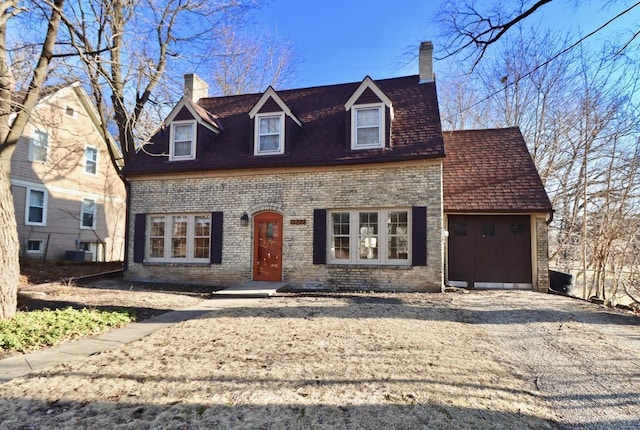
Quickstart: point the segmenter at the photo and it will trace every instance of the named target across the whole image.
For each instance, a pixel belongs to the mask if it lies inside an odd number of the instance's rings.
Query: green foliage
[[[65,340],[70,340],[85,335],[97,333],[111,327],[118,327],[126,324],[134,320],[135,316],[130,310],[108,311],[103,311],[92,309],[84,309],[78,310],[70,307],[65,309],[19,312],[12,318],[0,321],[0,347],[4,350],[13,350],[21,352],[45,346],[55,345]]]

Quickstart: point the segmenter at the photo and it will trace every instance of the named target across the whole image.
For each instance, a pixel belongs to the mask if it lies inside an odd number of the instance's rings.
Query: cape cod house
[[[455,285],[521,287],[547,290],[546,222],[552,209],[522,138],[517,129],[442,133],[432,62],[432,45],[427,41],[420,46],[420,75],[378,80],[367,77],[361,82],[279,91],[269,88],[263,93],[209,98],[207,85],[195,75],[185,75],[185,96],[179,101],[159,131],[124,169],[131,185],[128,278],[225,286],[246,281],[284,281],[293,289],[338,289],[416,291],[440,291],[450,279]],[[480,270],[484,263],[499,266],[509,263],[506,258],[520,258],[522,269],[515,274]],[[509,173],[497,178],[492,169],[507,156],[514,156]],[[497,242],[470,240],[478,228],[482,238],[491,237]],[[491,186],[494,179],[502,182],[494,184],[506,195],[495,198]],[[487,251],[501,249],[494,259],[481,260]],[[474,248],[472,262],[460,249]],[[489,164],[478,166],[473,160],[487,160]],[[486,232],[490,220],[493,224],[491,236]],[[514,232],[517,240],[502,239]]]
[[[76,261],[122,261],[124,254],[124,242],[126,206],[124,186],[108,155],[107,144],[118,154],[118,149],[110,136],[102,133],[98,115],[89,97],[78,81],[48,88],[43,91],[21,138],[11,158],[11,186],[17,222],[21,258],[58,259],[68,259]]]

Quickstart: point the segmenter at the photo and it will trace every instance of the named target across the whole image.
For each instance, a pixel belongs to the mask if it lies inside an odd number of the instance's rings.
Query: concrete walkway
[[[175,311],[168,312],[146,320],[128,325],[99,335],[64,343],[54,347],[37,351],[30,353],[13,356],[0,361],[0,383],[58,365],[73,361],[109,350],[117,348],[166,328],[174,324],[204,315],[218,309],[242,306],[259,301],[258,299],[247,298],[233,299],[221,297],[217,299],[206,299],[194,306]]]

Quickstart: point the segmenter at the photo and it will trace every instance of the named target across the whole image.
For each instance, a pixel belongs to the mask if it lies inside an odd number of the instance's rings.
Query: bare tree
[[[0,318],[9,318],[15,314],[17,303],[17,291],[19,276],[19,246],[13,201],[10,186],[10,168],[11,156],[28,121],[29,117],[39,98],[40,91],[45,81],[53,54],[61,18],[60,12],[65,0],[41,1],[37,7],[47,12],[47,27],[36,64],[32,64],[29,85],[17,105],[14,101],[17,95],[11,68],[10,48],[7,43],[8,25],[21,13],[30,13],[26,6],[17,0],[10,0],[0,3],[0,266],[3,270],[0,274]]]
[[[123,160],[116,160],[118,154],[113,154],[115,167],[120,168],[150,136],[182,93],[182,75],[195,70],[211,71],[219,92],[226,94],[252,90],[267,84],[284,82],[291,73],[292,51],[287,43],[276,38],[266,40],[242,35],[238,28],[244,24],[243,15],[258,3],[233,0],[203,1],[199,0],[69,0],[63,18],[69,35],[64,40],[80,58],[80,64],[86,74],[105,129],[110,124],[114,125],[122,152]]]
[[[535,15],[554,0],[532,0],[517,2],[482,2],[475,0],[458,0],[445,3],[439,14],[446,40],[443,58],[461,55],[468,59],[472,59],[472,68],[478,65],[490,47],[494,45],[506,35],[513,31],[524,21]],[[573,49],[592,36],[596,34],[640,6],[640,2],[635,2],[629,6],[625,2],[618,0],[604,2],[603,8],[610,8],[615,10],[611,18],[605,19],[599,27],[572,43],[567,43],[557,55],[565,53]],[[620,55],[639,37],[640,31],[635,28],[628,33],[625,39],[613,53],[613,55]],[[587,1],[576,0],[574,3],[576,8]],[[562,3],[562,0],[555,0],[555,3]],[[570,3],[565,0],[565,5]]]
[[[611,59],[606,51],[588,52],[584,49],[578,49],[551,61],[547,61],[567,40],[535,31],[516,31],[501,40],[491,58],[487,57],[465,80],[454,77],[455,82],[465,82],[467,92],[440,91],[443,123],[471,125],[475,127],[520,126],[555,209],[555,218],[550,228],[550,257],[555,268],[571,271],[582,288],[582,296],[597,295],[607,300],[621,289],[631,290],[640,280],[629,267],[637,263],[633,254],[639,248],[637,215],[640,203],[638,159],[640,108],[637,102],[639,70],[631,58],[621,56]],[[443,72],[440,84],[444,80],[447,89],[448,74]]]
[[[221,29],[219,38],[222,51],[216,55],[216,61],[210,73],[215,91],[221,95],[236,95],[251,92],[263,91],[269,86],[278,87],[286,84],[294,75],[294,52],[291,44],[275,35],[262,31],[258,34],[242,32],[243,26],[241,22],[231,22]]]

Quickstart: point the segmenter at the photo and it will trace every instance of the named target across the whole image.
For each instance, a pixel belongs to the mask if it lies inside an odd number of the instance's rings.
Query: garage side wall
[[[252,279],[252,227],[241,225],[240,219],[245,210],[250,217],[262,211],[274,211],[283,214],[282,277],[291,287],[299,289],[427,291],[441,291],[443,284],[443,267],[441,161],[437,160],[392,166],[370,165],[354,168],[337,168],[320,171],[309,170],[294,172],[235,172],[226,176],[138,180],[131,178],[131,192],[128,278],[134,280],[150,280],[168,282],[195,283],[217,286],[227,286]],[[408,208],[426,207],[427,266],[410,266],[313,264],[314,209]],[[134,220],[138,214],[207,213],[216,211],[223,213],[222,264],[185,264],[134,262]]]
[[[549,288],[549,265],[548,246],[549,242],[548,237],[548,226],[545,217],[535,216],[535,252],[537,269],[535,275],[536,282],[534,284],[534,289],[539,292],[547,292]]]

